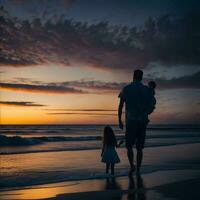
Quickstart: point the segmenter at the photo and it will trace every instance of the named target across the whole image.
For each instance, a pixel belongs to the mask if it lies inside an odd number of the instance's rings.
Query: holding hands
[[[120,139],[119,146],[124,143],[124,142],[125,141],[121,140]]]

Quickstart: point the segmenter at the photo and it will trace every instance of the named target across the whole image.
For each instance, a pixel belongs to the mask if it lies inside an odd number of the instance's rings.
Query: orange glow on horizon
[[[36,108],[26,107],[22,109],[22,108],[18,106],[16,107],[13,106],[9,107],[6,106],[1,108],[1,124],[30,124],[84,124],[113,123],[117,122],[117,116],[97,115],[91,115],[87,114],[83,115],[73,114],[65,115],[52,115],[46,114],[46,112],[40,108]]]

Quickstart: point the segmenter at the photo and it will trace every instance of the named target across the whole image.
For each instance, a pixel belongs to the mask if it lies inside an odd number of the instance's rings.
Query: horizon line
[[[107,125],[107,123],[90,124],[86,124],[82,123],[84,124],[79,123],[75,124],[66,124],[62,123],[64,124],[54,123],[48,124],[44,124],[34,123],[36,124],[32,123],[33,124],[29,123],[31,124],[0,124],[0,126],[6,126],[13,125],[17,126],[18,125],[24,125],[24,126],[28,125],[26,126],[31,125],[42,125],[40,126],[45,125],[45,126],[47,125],[51,126],[58,125],[62,126],[63,125],[86,125],[84,126],[91,125],[93,126],[98,125],[96,126],[101,125]],[[153,123],[148,125],[199,125],[200,127],[200,124],[198,123]],[[111,124],[108,125],[118,125],[118,123],[114,124],[111,123]]]

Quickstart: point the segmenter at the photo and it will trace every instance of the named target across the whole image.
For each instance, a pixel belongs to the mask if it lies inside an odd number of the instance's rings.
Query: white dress
[[[115,164],[120,162],[119,156],[118,155],[115,149],[115,146],[111,145],[108,145],[107,147],[106,145],[103,153],[101,162],[103,162],[109,164]]]

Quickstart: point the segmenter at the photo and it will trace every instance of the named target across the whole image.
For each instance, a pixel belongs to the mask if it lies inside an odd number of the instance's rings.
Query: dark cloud
[[[88,81],[82,80],[84,81],[73,81],[61,82],[51,83],[30,84],[22,83],[0,83],[0,89],[16,91],[31,92],[36,93],[40,92],[41,93],[54,93],[69,94],[67,93],[74,94],[107,94],[111,94],[119,92],[128,82],[115,82],[93,81]],[[157,89],[159,90],[174,89],[180,89],[184,88],[191,89],[200,89],[200,72],[198,72],[192,75],[187,75],[182,77],[169,79],[164,79],[158,78],[153,80],[157,83]],[[145,78],[144,83],[146,83],[152,79],[146,79]]]
[[[3,90],[7,90],[23,92],[43,93],[61,94],[79,94],[88,93],[82,90],[78,89],[77,89],[70,87],[61,86],[51,85],[38,85],[24,84],[6,83],[0,83],[0,89]]]
[[[17,101],[0,101],[0,105],[10,106],[14,106],[27,107],[41,107],[46,105],[39,104],[32,102]]]
[[[151,80],[154,80],[157,84],[159,90],[172,89],[180,89],[184,88],[193,89],[200,89],[200,72],[197,72],[197,73],[190,75],[186,75],[181,77],[169,79],[160,78],[154,79],[146,79],[145,78],[144,83],[146,83]],[[126,82],[112,82],[94,81],[71,81],[67,82],[63,82],[59,84],[63,85],[80,88],[87,89],[91,89],[96,91],[97,92],[103,91],[107,92],[118,91],[122,89],[126,84],[129,84]]]
[[[102,116],[100,115],[105,116],[117,116],[117,114],[107,113],[89,113],[91,112],[87,113],[83,113],[81,112],[79,113],[75,112],[77,113],[71,112],[60,112],[62,113],[58,112],[60,113],[48,113],[46,114],[53,115],[89,115]]]
[[[170,80],[160,79],[156,79],[153,81],[156,81],[158,86],[158,89],[183,89],[181,88],[187,89],[185,88],[192,89],[200,89],[200,72],[198,72],[192,75],[187,75],[182,77],[169,79]]]
[[[50,111],[55,111],[53,112],[47,113],[45,114],[54,115],[80,115],[97,116],[117,116],[117,110],[115,109],[96,109],[90,108],[87,108],[83,109],[45,109],[43,110]],[[64,112],[64,111],[68,111],[69,112]]]
[[[62,85],[74,87],[81,88],[85,89],[94,90],[98,93],[98,91],[108,91],[108,92],[112,91],[116,91],[123,88],[127,83],[123,82],[111,82],[97,81],[93,80],[91,81],[87,81],[84,80],[80,81],[70,81],[59,83]]]
[[[81,111],[86,112],[104,112],[117,111],[116,109],[94,109],[90,108],[82,109],[58,109],[54,108],[56,109],[45,109],[43,110],[50,111],[79,111],[83,112]]]
[[[174,111],[176,112],[164,112],[161,114],[157,112],[154,113],[152,117],[155,121],[159,121],[159,123],[164,124],[166,124],[166,122],[170,123],[183,124],[199,124],[200,122],[200,117],[199,119],[200,114],[199,112],[193,113],[182,112],[178,112]]]
[[[27,0],[29,1],[25,0],[7,0],[11,2],[11,3],[22,4],[37,4],[41,6],[43,5],[47,5],[52,3],[54,1],[50,0]],[[70,5],[75,1],[73,0],[56,0],[58,4],[59,3],[60,3],[66,7],[72,6]]]
[[[99,22],[95,24],[81,22],[60,18],[53,22],[48,20],[45,24],[41,19],[36,18],[31,21],[21,21],[15,18],[13,19],[7,14],[3,7],[1,7],[1,12],[3,16],[0,17],[0,42],[1,46],[0,53],[0,66],[11,66],[20,67],[24,66],[45,65],[52,63],[67,66],[88,66],[97,68],[114,69],[120,69],[129,70],[138,67],[143,68],[154,62],[158,62],[168,66],[173,65],[195,65],[199,66],[200,62],[200,14],[193,13],[188,14],[181,18],[177,18],[167,15],[154,19],[148,18],[142,27],[131,27],[119,25],[111,25],[107,22]]]

